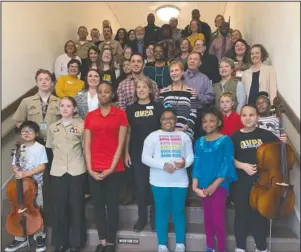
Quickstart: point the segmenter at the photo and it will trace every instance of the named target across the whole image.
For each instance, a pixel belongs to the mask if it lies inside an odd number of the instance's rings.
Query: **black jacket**
[[[217,58],[215,55],[211,55],[206,51],[203,55],[201,61],[202,63],[199,69],[200,72],[205,74],[212,82],[212,84],[219,82],[221,79],[221,77],[219,73],[219,63]]]
[[[137,53],[138,51],[138,49],[137,40],[133,40],[135,41],[128,42],[127,45],[131,47],[133,54],[134,52]],[[144,59],[146,56],[146,48],[147,46],[144,39],[143,52]]]
[[[159,32],[158,32],[160,28],[161,27],[159,27],[155,25],[149,25],[149,24],[145,27],[145,33],[144,40],[146,45],[148,45],[150,43],[157,43],[158,39]]]

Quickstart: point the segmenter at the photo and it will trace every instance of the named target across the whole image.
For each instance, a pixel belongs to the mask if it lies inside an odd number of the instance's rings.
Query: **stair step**
[[[117,234],[117,250],[120,251],[143,252],[152,251],[152,252],[156,251],[157,245],[157,237],[156,233],[151,231],[150,226],[146,226],[145,230],[139,233],[132,231],[134,222],[128,221],[119,223],[119,230]],[[287,251],[291,252],[300,252],[300,241],[296,235],[288,228],[282,227],[274,227],[272,230],[272,252],[279,252]],[[206,237],[203,224],[191,223],[187,223],[186,244],[186,250],[192,252],[196,252],[205,251],[206,247]],[[90,223],[87,232],[87,247],[96,247],[99,241],[98,234],[94,223]],[[234,251],[235,247],[235,238],[231,226],[227,226],[227,245],[229,251]],[[175,247],[175,235],[173,231],[173,225],[170,223],[169,228],[168,241],[171,251],[173,251]],[[252,237],[247,237],[247,251],[255,251],[254,241]],[[48,240],[50,243],[51,235],[51,228],[47,228]],[[128,244],[120,243],[120,239],[127,241]],[[84,251],[90,251],[85,249]]]
[[[197,223],[202,224],[204,223],[203,214],[204,212],[203,207],[201,207],[199,202],[198,206],[192,206],[186,207],[186,219],[187,223]],[[129,221],[127,220],[136,221],[138,218],[138,208],[136,204],[133,204],[129,205],[125,205],[127,206],[120,205],[119,208],[119,218],[121,222],[124,221]],[[235,214],[234,207],[230,204],[229,204],[226,209],[226,220],[228,224],[229,225],[233,225],[234,221]],[[94,219],[94,210],[93,205],[89,202],[87,202],[86,209],[86,218],[93,222]],[[281,218],[283,219],[275,220],[273,221],[273,225],[276,226],[286,227],[288,223],[288,218]],[[170,219],[170,223],[172,221],[171,217]],[[151,207],[148,207],[148,211],[149,209]]]

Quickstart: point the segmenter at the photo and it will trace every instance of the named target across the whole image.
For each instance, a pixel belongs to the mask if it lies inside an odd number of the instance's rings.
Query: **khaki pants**
[[[36,199],[36,203],[41,210],[43,207],[43,194],[42,185],[38,185],[38,191]],[[44,232],[44,226],[42,226],[42,228],[35,234],[34,235],[34,239],[35,241],[37,237],[42,236],[44,239],[46,236],[46,234]],[[16,236],[15,239],[15,240],[19,241],[23,241],[27,238],[25,237]]]

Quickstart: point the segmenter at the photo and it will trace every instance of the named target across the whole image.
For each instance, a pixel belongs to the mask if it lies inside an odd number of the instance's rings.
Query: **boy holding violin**
[[[254,238],[256,245],[256,252],[268,252],[266,238],[268,235],[268,219],[262,216],[258,211],[254,211],[251,207],[249,201],[250,194],[253,186],[257,181],[259,177],[257,166],[257,150],[260,145],[266,143],[271,143],[280,141],[287,142],[287,138],[285,134],[279,138],[269,131],[257,127],[259,116],[257,108],[251,105],[246,105],[242,107],[240,115],[243,128],[237,131],[231,136],[234,147],[234,151],[235,165],[237,169],[238,180],[232,184],[231,193],[234,204],[235,212],[234,227],[234,231],[236,242],[236,248],[235,252],[246,252],[246,239],[250,231]]]
[[[37,190],[36,203],[39,208],[43,208],[43,195],[42,191],[43,177],[43,173],[48,162],[46,151],[45,147],[36,141],[40,131],[38,124],[32,121],[25,121],[20,125],[20,129],[21,137],[24,143],[21,145],[21,149],[20,164],[21,170],[16,165],[15,155],[12,162],[12,168],[16,179],[20,179],[28,177],[32,177],[37,184]],[[21,248],[28,246],[28,241],[26,237],[18,237],[16,236],[12,242],[5,250],[5,252],[11,252],[16,251]],[[43,227],[34,235],[34,239],[36,242],[36,251],[39,252],[46,251],[46,246],[44,240],[46,235],[43,231]]]

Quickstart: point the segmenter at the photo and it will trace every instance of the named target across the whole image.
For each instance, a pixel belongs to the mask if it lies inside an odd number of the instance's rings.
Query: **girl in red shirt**
[[[116,234],[118,226],[118,190],[121,172],[124,172],[124,167],[122,154],[126,137],[128,122],[126,113],[112,104],[115,97],[111,83],[105,81],[101,81],[97,88],[97,94],[100,104],[100,108],[88,113],[85,120],[84,144],[86,164],[89,174],[89,178],[92,200],[94,207],[95,217],[100,243],[97,247],[96,251],[101,252],[105,250],[107,252],[115,252],[115,246]],[[106,213],[107,206],[107,215]]]

